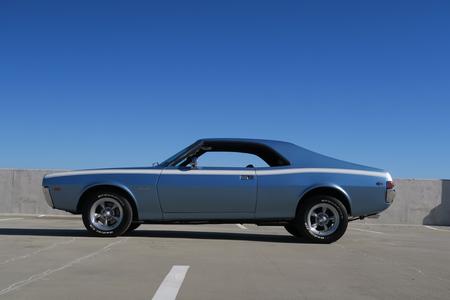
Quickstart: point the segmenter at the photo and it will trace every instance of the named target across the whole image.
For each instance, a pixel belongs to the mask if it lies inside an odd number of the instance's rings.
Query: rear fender
[[[323,194],[337,197],[338,199],[342,201],[347,210],[349,216],[351,213],[352,204],[351,199],[349,195],[341,186],[335,184],[325,183],[322,184],[316,184],[310,187],[303,191],[303,192],[299,197],[299,201],[297,206],[297,210],[303,204],[303,200],[313,195],[318,195]]]

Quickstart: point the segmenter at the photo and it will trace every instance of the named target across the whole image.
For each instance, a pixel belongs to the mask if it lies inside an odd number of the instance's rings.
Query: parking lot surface
[[[207,225],[143,225],[134,232],[120,238],[98,238],[88,236],[79,218],[62,218],[11,216],[0,216],[0,298],[9,299],[153,299],[251,299],[449,299],[450,289],[450,228],[433,226],[369,225],[361,223],[351,223],[345,236],[336,243],[329,245],[312,244],[293,238],[281,227],[259,227],[247,224]]]

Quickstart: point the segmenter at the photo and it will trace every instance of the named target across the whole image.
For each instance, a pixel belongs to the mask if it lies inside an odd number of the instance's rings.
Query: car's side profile
[[[136,228],[142,223],[254,223],[260,225],[283,225],[294,236],[301,236],[317,242],[329,243],[337,240],[344,234],[349,219],[377,214],[390,206],[395,194],[390,174],[382,170],[333,159],[286,142],[250,139],[201,139],[155,167],[85,170],[51,174],[44,177],[43,186],[48,204],[54,208],[82,215],[84,224],[89,232],[99,236],[117,236]],[[204,167],[198,162],[205,154],[216,152],[251,154],[261,159],[266,166],[245,165],[241,167],[218,166]]]

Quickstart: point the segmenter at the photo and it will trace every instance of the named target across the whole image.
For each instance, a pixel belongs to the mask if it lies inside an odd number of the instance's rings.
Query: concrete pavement
[[[176,299],[417,299],[447,299],[450,291],[450,227],[369,224],[351,223],[345,236],[333,245],[317,245],[294,239],[281,227],[258,227],[254,225],[143,225],[136,231],[126,236],[117,238],[96,238],[87,236],[79,218],[58,218],[14,216],[0,216],[0,298],[9,299],[150,299],[157,294],[168,298],[175,292]]]

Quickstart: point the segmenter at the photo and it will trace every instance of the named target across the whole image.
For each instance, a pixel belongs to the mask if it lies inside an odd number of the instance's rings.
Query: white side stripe
[[[172,300],[176,299],[176,297],[185,277],[188,270],[190,266],[186,266],[174,265],[171,269],[159,287],[152,299],[155,300]]]
[[[251,170],[191,170],[185,171],[174,169],[167,169],[162,172],[162,174],[175,175],[255,175],[255,171]]]
[[[388,174],[384,172],[369,171],[361,170],[346,169],[328,168],[292,168],[288,169],[272,170],[267,170],[257,171],[257,175],[282,175],[289,174],[312,173],[328,173],[339,174],[356,175],[360,175],[380,177],[384,177]]]
[[[125,170],[117,169],[112,169],[110,170],[100,170],[78,171],[67,172],[50,174],[45,177],[49,178],[63,176],[87,175],[114,174],[157,174],[180,175],[255,175],[255,170],[204,170],[200,169],[196,170],[189,170],[167,169],[163,170],[157,169],[129,169]],[[277,175],[299,174],[310,173],[324,173],[335,174],[358,175],[381,177],[389,177],[388,173],[382,172],[358,170],[329,168],[288,168],[284,169],[264,170],[256,170],[256,176]]]
[[[123,169],[125,170],[119,169],[110,169],[108,170],[93,170],[77,171],[73,171],[54,173],[46,175],[45,177],[48,178],[67,176],[86,175],[109,174],[160,174],[162,170],[160,169]]]

